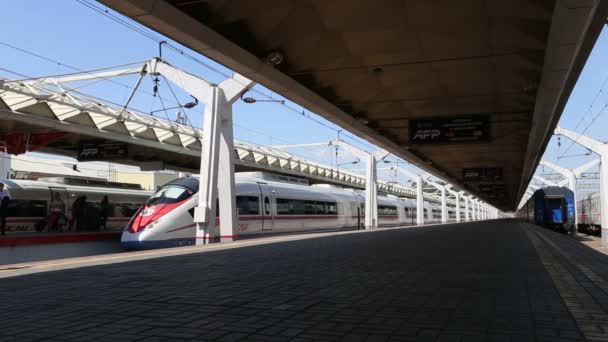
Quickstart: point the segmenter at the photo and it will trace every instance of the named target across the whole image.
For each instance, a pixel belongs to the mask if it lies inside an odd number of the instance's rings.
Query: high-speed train
[[[238,216],[238,236],[262,234],[310,231],[325,229],[356,229],[364,226],[364,193],[359,190],[347,189],[325,184],[309,185],[305,179],[263,172],[244,172],[235,174],[236,192],[236,204]],[[125,249],[144,249],[192,245],[195,241],[195,224],[193,220],[194,210],[198,200],[199,179],[194,177],[184,177],[173,181],[163,186],[148,199],[129,222],[122,235],[121,242]],[[378,222],[380,226],[415,224],[416,218],[415,200],[397,198],[390,196],[378,196]],[[427,203],[424,210],[426,223],[441,221],[441,210],[439,205]],[[449,216],[455,220],[455,209],[450,207]],[[216,231],[221,223],[216,219]]]
[[[85,195],[90,209],[87,213],[87,228],[77,222],[77,229],[95,230],[100,228],[101,221],[100,216],[100,203],[103,197],[108,195],[110,206],[110,214],[107,221],[106,229],[111,230],[121,231],[140,207],[152,193],[132,184],[125,184],[65,177],[51,177],[38,180],[24,180],[10,179],[0,180],[10,192],[12,198],[7,207],[7,232],[14,232],[41,231],[46,229],[52,199],[62,201],[66,218],[70,213],[71,206],[77,197]],[[64,219],[64,224],[58,228],[66,228],[67,224]]]

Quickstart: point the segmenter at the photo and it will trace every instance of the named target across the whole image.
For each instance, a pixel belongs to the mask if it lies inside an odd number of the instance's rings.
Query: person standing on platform
[[[68,227],[68,231],[72,230],[73,227],[76,231],[77,230],[78,220],[82,215],[83,204],[82,206],[84,196],[78,196],[72,205],[71,212],[71,216],[70,221]]]
[[[6,190],[4,184],[0,182],[0,229],[2,236],[6,235],[6,221],[7,211],[8,205],[11,199],[10,193],[7,188]]]
[[[100,205],[101,209],[101,224],[102,230],[106,230],[107,228],[107,220],[110,215],[111,208],[108,197],[109,196],[105,195],[102,200]]]
[[[50,204],[50,211],[48,229],[49,232],[58,230],[61,225],[65,223],[65,204],[62,199],[60,193],[54,193],[53,200]]]

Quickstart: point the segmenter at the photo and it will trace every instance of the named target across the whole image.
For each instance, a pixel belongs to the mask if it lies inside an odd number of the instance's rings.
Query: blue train
[[[572,191],[564,187],[547,187],[536,191],[524,205],[517,211],[516,216],[521,220],[555,230],[571,234],[575,234],[575,199]]]

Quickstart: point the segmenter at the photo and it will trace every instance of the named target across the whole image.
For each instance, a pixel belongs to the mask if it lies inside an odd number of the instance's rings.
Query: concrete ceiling
[[[264,85],[358,135],[505,210],[514,209],[538,163],[574,84],[605,21],[608,6],[606,1],[494,0],[431,1],[427,0],[216,0],[101,0],[104,4]],[[481,125],[474,131],[483,134],[458,141],[459,129],[451,129],[442,142],[429,143],[430,138],[413,141],[413,126],[435,128],[441,124],[455,124],[440,119],[476,120]],[[464,179],[464,170],[481,168],[499,175],[490,179]],[[280,52],[285,60],[275,67],[265,62],[271,52]]]

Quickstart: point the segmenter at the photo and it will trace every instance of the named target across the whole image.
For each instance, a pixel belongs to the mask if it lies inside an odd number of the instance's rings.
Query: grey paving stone
[[[77,341],[81,340],[200,341],[396,341],[482,341],[583,340],[579,327],[564,302],[577,298],[562,298],[524,229],[516,223],[492,222],[377,231],[373,233],[341,235],[117,264],[35,274],[1,280],[0,285],[0,340],[48,340]],[[608,318],[601,310],[589,311],[591,303],[602,310],[608,302],[608,294],[602,287],[602,278],[608,283],[608,264],[605,257],[590,253],[566,237],[548,233],[544,235],[566,254],[572,253],[577,263],[590,266],[586,272],[568,263],[564,267],[588,294],[591,302],[578,303],[576,308],[585,319],[584,330],[599,339],[604,337],[602,326],[608,327]],[[561,263],[565,257],[550,249],[551,256]]]

